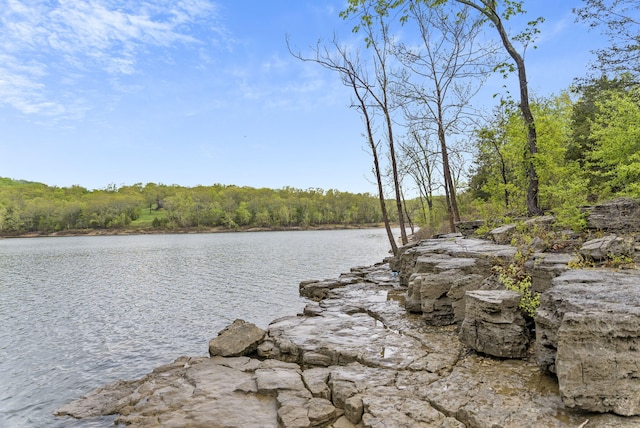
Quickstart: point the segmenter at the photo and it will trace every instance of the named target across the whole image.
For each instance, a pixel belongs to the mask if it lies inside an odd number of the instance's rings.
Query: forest
[[[79,186],[66,187],[54,187],[44,184],[0,177],[0,234],[5,236],[29,233],[41,233],[46,234],[63,231],[137,229],[173,230],[221,228],[225,230],[256,228],[277,229],[299,227],[303,228],[328,226],[379,225],[382,218],[377,200],[373,195],[345,193],[335,190],[283,188],[276,190],[264,188],[260,189],[217,184],[209,186],[186,187],[151,183],[117,187],[113,185],[101,190],[89,190]]]
[[[362,119],[363,143],[370,153],[377,194],[352,194],[336,190],[260,189],[218,184],[191,188],[153,183],[115,186],[90,191],[79,186],[61,188],[6,178],[0,180],[0,235],[79,229],[140,228],[168,229],[221,227],[227,229],[312,227],[326,225],[385,224],[393,252],[397,250],[392,224],[401,227],[400,243],[407,243],[406,230],[415,225],[433,232],[455,231],[457,221],[553,214],[559,226],[580,230],[585,226],[581,206],[621,196],[640,197],[640,4],[634,0],[582,0],[582,6],[573,10],[576,25],[587,25],[608,39],[608,47],[594,51],[590,68],[561,93],[541,95],[529,92],[525,51],[535,48],[545,17],[530,17],[525,8],[532,0],[349,0],[340,15],[359,37],[360,44],[332,39],[305,50],[296,50],[289,39],[285,40],[292,56],[330,70],[353,94],[346,106],[355,109]],[[488,110],[477,105],[477,96],[490,77],[497,75],[517,89],[494,94],[495,106]]]

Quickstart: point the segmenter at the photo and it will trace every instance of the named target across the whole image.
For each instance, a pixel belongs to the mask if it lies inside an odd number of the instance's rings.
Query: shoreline
[[[514,308],[508,302],[496,312],[496,300],[489,297],[487,313],[477,310],[464,314],[455,311],[467,291],[489,284],[482,292],[494,297],[505,293],[485,281],[493,262],[513,258],[516,248],[480,240],[446,236],[405,247],[400,259],[393,259],[368,267],[353,268],[336,279],[302,281],[299,295],[310,300],[302,313],[273,320],[265,331],[238,319],[209,342],[210,357],[181,357],[139,379],[112,383],[58,409],[55,415],[82,418],[116,414],[115,422],[137,426],[184,426],[192,423],[234,426],[353,428],[392,426],[459,428],[544,426],[558,428],[595,427],[632,427],[640,425],[640,414],[621,405],[603,409],[592,403],[574,403],[558,384],[567,380],[567,373],[551,374],[541,367],[537,348],[533,343],[524,355],[504,358],[476,350],[460,338],[459,323],[424,322],[433,318],[428,309],[440,311],[449,318],[493,322],[499,327],[509,326],[495,313],[505,314]],[[442,291],[445,284],[451,289],[432,298],[444,298],[444,302],[421,305],[421,313],[408,309],[417,297],[430,297],[414,288],[428,278],[427,287]],[[583,283],[581,275],[611,277],[609,271],[569,270],[563,280]],[[554,268],[560,274],[566,270],[552,257],[533,267],[542,272]],[[627,289],[637,274],[616,273],[621,289]],[[596,401],[605,389],[597,386],[598,377],[589,380]],[[492,344],[510,344],[497,332],[489,338]],[[570,356],[568,360],[597,359],[596,354]],[[618,391],[606,391],[614,398],[625,404]],[[554,344],[560,355],[568,349],[558,343]],[[636,380],[625,381],[633,388]]]
[[[221,226],[210,228],[190,228],[168,229],[127,228],[121,229],[71,229],[63,231],[53,232],[48,233],[42,232],[31,232],[20,234],[0,234],[0,239],[27,238],[54,237],[108,236],[156,235],[183,234],[237,233],[262,232],[301,231],[319,231],[342,230],[373,229],[384,228],[384,224],[374,223],[375,224],[355,225],[342,225],[338,224],[330,225],[315,226],[275,227],[241,227],[234,229],[229,229]],[[394,225],[391,227],[398,227]]]

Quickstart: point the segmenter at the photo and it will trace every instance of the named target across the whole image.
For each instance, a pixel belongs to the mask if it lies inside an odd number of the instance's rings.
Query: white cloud
[[[56,2],[16,0],[0,0],[0,104],[9,105],[26,114],[36,113],[63,114],[68,113],[61,101],[55,99],[56,86],[69,84],[103,73],[111,76],[109,81],[138,72],[141,58],[155,48],[170,48],[176,45],[197,45],[203,43],[194,35],[197,26],[205,22],[209,27],[215,18],[216,6],[209,0],[182,0],[178,2],[166,0],[143,1],[133,0],[60,0]]]

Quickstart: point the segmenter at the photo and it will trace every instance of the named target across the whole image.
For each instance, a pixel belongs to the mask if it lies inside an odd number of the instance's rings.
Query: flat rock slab
[[[557,384],[553,378],[544,374],[536,364],[519,360],[505,360],[489,359],[471,355],[460,362],[448,376],[430,384],[419,391],[428,398],[432,406],[444,414],[455,418],[469,427],[480,428],[531,428],[535,427],[556,428],[575,428],[590,420],[586,427],[640,427],[640,418],[628,418],[607,414],[594,414],[573,412],[565,409],[560,397]]]
[[[274,396],[258,394],[252,370],[244,371],[238,367],[252,368],[261,366],[259,361],[249,365],[249,359],[227,359],[194,358],[182,357],[173,363],[159,368],[139,380],[126,383],[118,382],[105,386],[57,410],[55,415],[82,418],[120,413],[115,422],[135,426],[156,427],[211,426],[214,420],[217,426],[238,427],[245,426],[278,427],[276,401]]]
[[[561,428],[594,427],[604,428],[640,426],[640,418],[578,412],[564,406],[556,381],[531,361],[483,358],[465,351],[458,339],[455,327],[427,327],[420,317],[407,314],[396,292],[402,289],[387,267],[378,267],[351,273],[337,286],[327,287],[325,296],[305,310],[310,315],[286,317],[271,323],[269,334],[261,345],[263,353],[270,352],[275,357],[262,360],[248,357],[182,357],[137,380],[115,382],[59,409],[55,414],[80,418],[116,414],[118,423],[149,427],[298,427],[355,428],[376,427],[504,428],[537,427]]]

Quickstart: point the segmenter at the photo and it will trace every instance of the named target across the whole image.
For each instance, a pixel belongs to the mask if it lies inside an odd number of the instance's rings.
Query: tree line
[[[120,186],[111,185],[104,189],[90,190],[79,186],[61,187],[7,178],[0,178],[0,234],[8,235],[34,232],[47,233],[79,229],[112,229],[136,227],[164,229],[203,228],[221,227],[231,230],[239,228],[282,228],[336,225],[367,225],[378,224],[383,220],[376,197],[366,193],[356,194],[334,190],[311,189],[303,190],[288,187],[281,189],[256,188],[217,184],[206,186],[187,187],[152,183]]]

